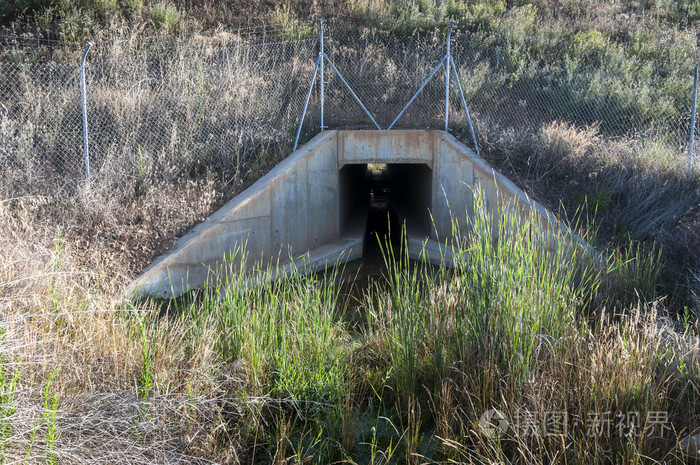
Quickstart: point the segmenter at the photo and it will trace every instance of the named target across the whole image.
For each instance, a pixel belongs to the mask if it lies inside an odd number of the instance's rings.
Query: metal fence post
[[[320,42],[320,50],[319,54],[320,60],[320,123],[320,131],[324,131],[326,127],[324,124],[324,84],[325,86],[324,77],[324,63],[323,56],[325,55],[324,50],[324,21],[321,17],[319,20]]]
[[[688,177],[690,178],[692,170],[693,157],[694,153],[694,134],[696,117],[697,107],[698,74],[698,70],[699,66],[695,64],[694,71],[694,81],[692,101],[691,116],[691,124],[690,133],[688,161]]]
[[[447,35],[446,46],[446,54],[447,60],[445,64],[445,129],[446,133],[449,129],[448,125],[449,113],[449,97],[450,77],[451,43],[451,34],[454,21],[450,21]]]
[[[89,155],[88,138],[88,123],[86,103],[86,92],[85,69],[85,62],[88,52],[93,44],[91,42],[87,42],[83,52],[79,63],[82,109],[83,144],[84,156],[84,162],[85,176],[87,183],[89,183],[90,177]]]

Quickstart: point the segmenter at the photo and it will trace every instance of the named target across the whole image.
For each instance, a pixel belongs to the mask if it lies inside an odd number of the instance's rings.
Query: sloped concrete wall
[[[301,256],[309,250],[338,240],[339,231],[337,165],[337,144],[334,132],[325,132],[289,156],[254,184],[184,236],[164,255],[151,264],[127,291],[142,295],[150,295],[165,298],[179,295],[191,289],[202,287],[206,280],[215,278],[225,257],[230,257],[245,245],[249,262],[260,260],[285,262],[290,257]],[[240,262],[240,256],[233,260],[233,266]]]
[[[461,226],[466,224],[467,217],[473,215],[475,193],[477,188],[481,191],[482,199],[491,213],[494,222],[498,221],[498,205],[515,212],[524,220],[534,215],[543,235],[540,239],[542,246],[553,248],[556,242],[563,238],[573,247],[582,247],[592,251],[591,247],[573,233],[552,213],[529,197],[508,178],[493,168],[484,160],[452,136],[444,132],[437,132],[439,140],[437,146],[435,180],[438,188],[433,190],[433,215],[435,219],[437,231],[447,232],[451,222],[451,215],[457,220],[463,233],[467,232]],[[492,230],[497,231],[495,223]],[[444,232],[440,237],[446,237]]]

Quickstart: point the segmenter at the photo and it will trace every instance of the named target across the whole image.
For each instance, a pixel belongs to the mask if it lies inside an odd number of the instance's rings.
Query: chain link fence
[[[682,73],[659,69],[646,64],[539,38],[525,36],[503,40],[496,33],[488,36],[457,30],[451,52],[459,76],[467,106],[476,126],[483,130],[533,132],[547,123],[562,121],[581,127],[592,126],[605,138],[661,147],[668,157],[689,157],[693,82],[692,70]],[[428,37],[388,37],[375,36],[330,38],[328,54],[382,128],[391,126],[395,118],[444,56],[446,49],[444,34]],[[392,128],[445,128],[445,72],[443,64]],[[359,106],[350,101],[346,91],[332,74],[326,89],[326,121],[330,127],[367,127],[367,118]],[[467,124],[456,81],[451,78],[449,101],[449,128],[464,136],[465,142],[473,145],[464,130]]]
[[[467,39],[463,43],[468,44],[456,53],[455,61],[462,64],[460,74],[467,90],[467,102],[476,114],[500,126],[525,129],[537,127],[552,121],[565,121],[582,127],[594,125],[603,136],[610,138],[623,138],[633,142],[659,142],[669,149],[669,156],[678,155],[687,150],[689,144],[693,79],[692,70],[687,74],[658,69],[650,65],[554,41],[526,36],[499,44],[491,43],[475,51],[479,44],[473,44]]]
[[[137,182],[167,181],[186,176],[197,176],[200,170],[211,169],[227,174],[251,168],[247,164],[256,159],[247,155],[268,150],[288,151],[303,105],[304,93],[317,52],[315,38],[301,40],[255,43],[237,43],[224,46],[190,43],[133,53],[118,58],[88,57],[85,65],[89,154],[92,176],[108,181],[127,178]],[[52,62],[35,64],[3,62],[0,66],[0,161],[4,181],[24,186],[81,179],[85,176],[79,66]]]
[[[285,154],[291,151],[319,50],[318,34],[288,35],[270,34],[262,38],[257,36],[219,41],[195,40],[141,44],[96,44],[85,63],[90,164],[92,175],[105,181],[131,179],[135,184],[197,176],[210,169],[228,176],[250,169],[270,152]],[[582,127],[594,125],[603,137],[651,146],[668,157],[689,157],[693,84],[692,70],[677,73],[568,44],[528,36],[464,31],[455,30],[452,55],[477,132],[530,132],[553,121],[563,121]],[[6,53],[0,64],[0,172],[6,188],[24,189],[85,178],[79,68],[74,65]],[[326,32],[325,53],[381,128],[445,128],[445,66],[435,69],[446,53],[445,31],[408,37],[379,34],[350,35]],[[371,121],[328,62],[325,66],[324,124],[331,128],[374,128]],[[449,89],[449,127],[472,146],[455,79]],[[313,89],[303,126],[302,143],[320,130],[320,91],[318,83]],[[397,121],[402,109],[434,69],[436,73]]]

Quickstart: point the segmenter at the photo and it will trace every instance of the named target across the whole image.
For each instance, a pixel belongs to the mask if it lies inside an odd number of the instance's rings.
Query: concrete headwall
[[[129,290],[139,295],[177,296],[193,288],[199,288],[218,271],[223,259],[244,245],[250,261],[277,262],[285,268],[292,258],[304,263],[306,269],[317,270],[338,260],[345,261],[360,258],[362,251],[363,227],[346,228],[351,222],[345,216],[362,211],[351,207],[358,195],[351,193],[353,177],[363,173],[362,164],[385,163],[403,200],[400,215],[414,225],[408,232],[414,256],[421,244],[433,245],[451,236],[453,221],[465,226],[474,209],[474,189],[479,186],[487,206],[492,208],[505,201],[524,215],[534,214],[555,233],[563,231],[562,227],[552,214],[530,200],[518,187],[448,133],[434,130],[408,130],[374,131],[325,131],[288,157],[254,184],[180,239],[168,253],[159,258],[136,279]]]

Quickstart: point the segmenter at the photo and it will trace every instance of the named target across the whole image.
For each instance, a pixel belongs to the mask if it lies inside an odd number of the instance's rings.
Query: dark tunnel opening
[[[389,240],[397,253],[400,247],[401,231],[405,223],[407,236],[424,238],[430,234],[430,221],[429,210],[431,206],[432,170],[426,164],[357,164],[344,166],[340,171],[340,220],[341,234],[357,237],[363,237],[363,266],[371,268],[384,266],[384,261],[377,237],[383,241]]]

